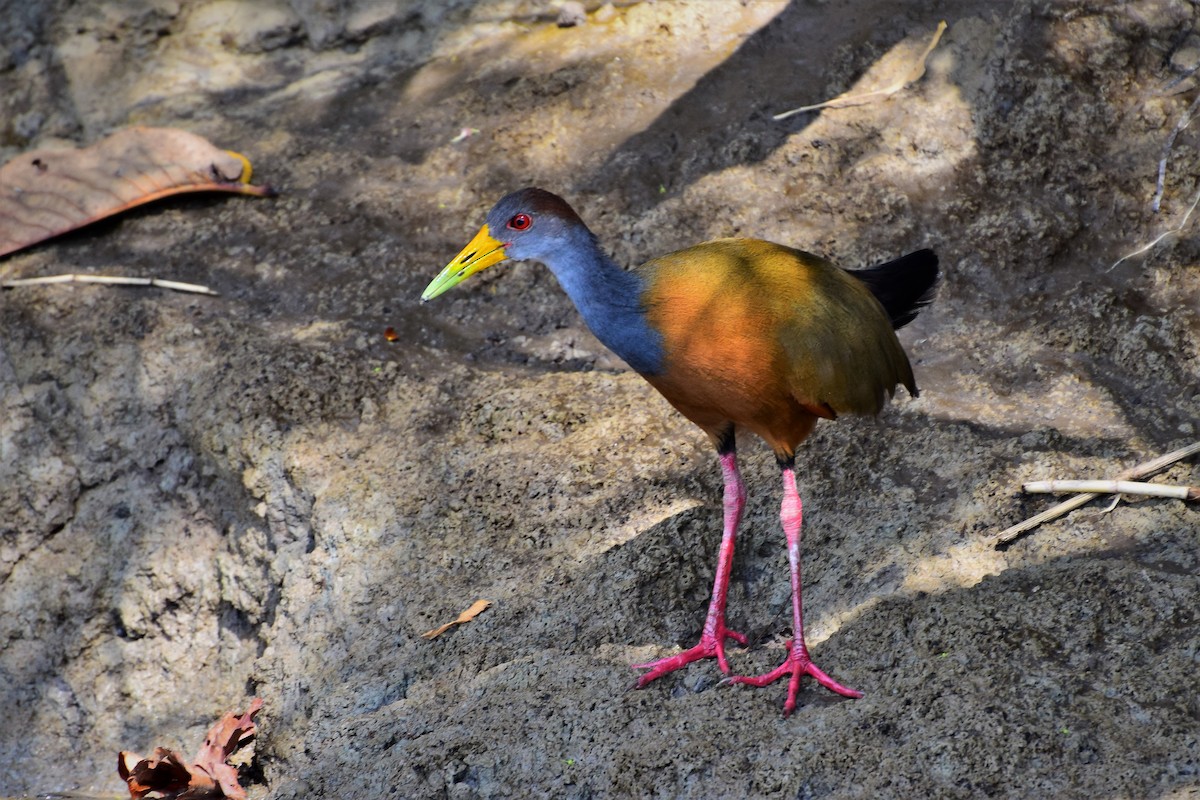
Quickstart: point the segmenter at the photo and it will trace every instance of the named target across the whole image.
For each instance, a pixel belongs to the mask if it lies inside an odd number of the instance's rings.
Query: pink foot
[[[784,708],[784,717],[788,716],[794,711],[801,677],[806,674],[811,676],[820,684],[830,690],[843,696],[856,699],[863,697],[863,693],[844,686],[834,680],[812,662],[803,643],[797,648],[792,647],[792,641],[788,641],[788,655],[783,664],[774,670],[763,675],[751,677],[745,676],[733,676],[728,679],[729,683],[763,687],[790,673],[788,693]]]
[[[713,631],[705,631],[697,645],[677,655],[642,664],[632,665],[636,669],[649,669],[637,679],[636,688],[642,688],[654,680],[668,673],[701,659],[715,657],[722,672],[728,674],[730,670],[724,651],[725,638],[730,638],[744,646],[747,642],[746,637],[738,632],[726,629],[722,623]]]

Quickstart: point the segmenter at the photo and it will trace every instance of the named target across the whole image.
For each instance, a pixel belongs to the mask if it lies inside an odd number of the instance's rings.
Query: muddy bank
[[[563,30],[550,4],[529,2],[358,4],[119,1],[16,5],[0,14],[0,147],[5,158],[56,139],[86,142],[127,123],[182,126],[247,155],[278,199],[177,199],[1,261],[0,279],[74,271],[166,277],[212,285],[220,298],[77,285],[5,291],[0,303],[0,697],[20,724],[0,730],[0,793],[118,792],[117,750],[194,749],[212,720],[258,694],[266,701],[250,784],[267,797],[717,796],[892,797],[1181,797],[1200,790],[1196,508],[1153,499],[1083,510],[998,551],[992,535],[1049,503],[1015,493],[1027,478],[1102,476],[1196,439],[1200,408],[1200,271],[1190,226],[1139,257],[1115,261],[1183,221],[1197,187],[1196,133],[1184,128],[1169,155],[1161,212],[1150,208],[1163,145],[1194,99],[1200,43],[1188,2],[897,3],[867,1],[627,4]],[[806,614],[817,663],[867,697],[848,703],[806,684],[795,716],[779,718],[785,689],[734,690],[705,662],[635,693],[630,665],[693,644],[703,619],[720,530],[720,474],[704,437],[591,337],[546,270],[528,263],[492,269],[430,305],[418,293],[475,230],[497,196],[529,183],[566,195],[622,264],[712,237],[744,234],[794,244],[853,268],[929,245],[946,271],[939,300],[902,334],[923,391],[871,418],[821,424],[798,458],[806,515]],[[730,595],[730,621],[753,645],[730,656],[739,672],[774,667],[791,624],[776,469],[769,452],[748,440],[740,449],[750,495]],[[771,114],[851,90],[889,86],[919,54],[941,18],[951,25],[920,83],[886,101],[775,121]],[[429,642],[420,636],[482,596],[495,604],[476,620]],[[1179,464],[1162,480],[1196,484],[1195,464]]]

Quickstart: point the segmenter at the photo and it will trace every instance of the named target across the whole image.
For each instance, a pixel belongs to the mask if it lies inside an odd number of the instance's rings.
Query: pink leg
[[[633,665],[637,669],[649,669],[637,681],[637,688],[641,688],[657,678],[697,660],[716,656],[721,671],[728,674],[729,669],[724,650],[725,638],[731,638],[744,645],[746,637],[725,627],[725,605],[737,530],[746,499],[746,491],[737,468],[735,453],[721,454],[721,463],[724,481],[724,517],[723,538],[720,546],[712,596],[700,642],[695,646],[677,655],[644,664]]]
[[[789,467],[783,470],[784,486],[784,497],[781,509],[781,520],[785,531],[790,565],[793,606],[794,637],[788,644],[788,655],[783,664],[771,672],[756,677],[736,676],[729,679],[730,683],[739,683],[759,687],[765,686],[790,673],[788,694],[784,709],[785,718],[795,709],[801,675],[808,674],[823,686],[846,697],[859,698],[863,696],[862,692],[845,687],[832,679],[811,661],[804,639],[802,611],[802,590],[800,556],[802,505],[796,486],[794,473]]]

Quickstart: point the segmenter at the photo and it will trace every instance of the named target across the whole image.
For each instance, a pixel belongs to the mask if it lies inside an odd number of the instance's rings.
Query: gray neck
[[[645,289],[644,281],[639,275],[621,269],[600,249],[593,234],[584,227],[571,230],[571,240],[542,258],[573,302],[588,326],[598,339],[641,374],[656,374],[662,367],[662,337],[648,325],[640,297]]]

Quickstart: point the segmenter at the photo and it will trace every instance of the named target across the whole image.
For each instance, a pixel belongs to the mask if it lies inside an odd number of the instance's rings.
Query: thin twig
[[[115,285],[152,286],[184,292],[218,296],[219,293],[205,286],[171,280],[154,278],[122,277],[87,274],[65,274],[60,275],[11,280],[0,283],[0,288],[9,289],[23,286],[68,283],[89,283]]]
[[[1198,191],[1193,199],[1191,204],[1180,223],[1178,227],[1172,229],[1164,232],[1147,244],[1121,257],[1107,268],[1106,272],[1110,272],[1121,263],[1124,261],[1148,251],[1161,241],[1169,236],[1182,232],[1186,226],[1190,217],[1200,203],[1200,191]]]
[[[1060,517],[1100,496],[1102,493],[1083,493],[1062,502],[1049,509],[1003,531],[997,536],[994,545],[998,547],[1009,543],[1028,531],[1046,522]],[[1115,480],[1129,480],[1134,481],[1149,477],[1176,463],[1200,452],[1200,441],[1124,471],[1115,476]]]
[[[843,95],[821,103],[804,106],[774,115],[773,119],[778,121],[800,113],[827,108],[841,108],[865,104],[879,98],[889,96],[903,89],[924,75],[928,56],[937,45],[948,26],[945,21],[940,21],[930,43],[906,74],[898,81],[887,88],[855,95]]]
[[[1024,483],[1022,490],[1028,493],[1053,493],[1057,494],[1078,493],[1131,494],[1143,496],[1172,498],[1186,500],[1200,499],[1200,488],[1195,487],[1117,480],[1048,480]]]
[[[1156,191],[1152,203],[1152,209],[1155,213],[1159,211],[1165,188],[1165,176],[1167,161],[1173,148],[1176,139],[1181,132],[1189,125],[1200,106],[1200,94],[1198,94],[1167,139],[1164,145],[1161,158],[1158,167],[1158,173],[1156,183]]]

